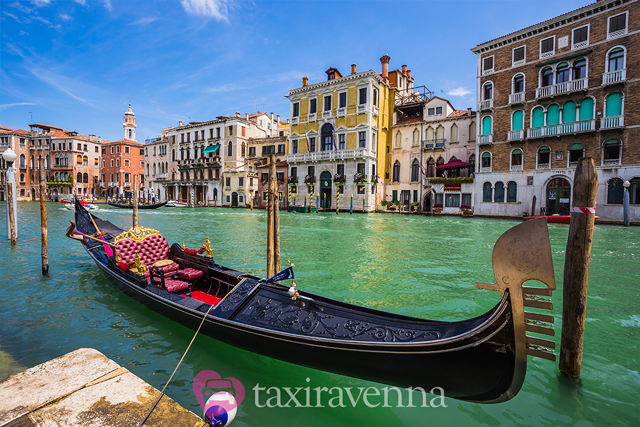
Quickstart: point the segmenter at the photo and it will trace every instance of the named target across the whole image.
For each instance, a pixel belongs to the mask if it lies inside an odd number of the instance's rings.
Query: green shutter
[[[542,107],[538,107],[533,110],[532,117],[532,128],[535,128],[544,126],[544,112]]]
[[[593,99],[591,98],[586,98],[580,102],[580,121],[591,120],[593,120]]]
[[[522,154],[522,150],[520,149],[514,149],[512,153],[514,155]]]
[[[547,112],[547,125],[555,125],[559,124],[559,106],[556,104],[549,106]]]
[[[606,101],[606,117],[610,117],[619,116],[622,114],[622,94],[618,92],[607,95]]]
[[[492,120],[491,116],[487,116],[483,118],[482,123],[482,135],[487,135],[492,133]]]
[[[513,113],[513,117],[512,130],[516,131],[517,130],[522,130],[523,128],[523,112],[521,111],[516,111]]]
[[[485,152],[482,154],[482,158],[489,158],[491,157],[491,153],[489,152]]]
[[[577,150],[583,150],[583,145],[579,143],[576,143],[570,146],[570,151]]]
[[[575,102],[571,101],[564,103],[563,110],[562,124],[563,123],[571,123],[576,121],[576,106]]]

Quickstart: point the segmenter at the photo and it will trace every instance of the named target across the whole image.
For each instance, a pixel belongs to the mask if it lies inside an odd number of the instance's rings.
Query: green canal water
[[[400,407],[392,398],[386,408],[381,400],[369,399],[376,407],[369,407],[360,400],[354,407],[345,396],[345,407],[314,407],[262,407],[268,397],[263,390],[257,403],[253,387],[353,387],[374,387],[382,389],[383,385],[310,369],[241,350],[199,335],[166,393],[186,408],[202,414],[191,387],[195,374],[206,369],[241,380],[247,392],[234,423],[239,426],[604,426],[639,426],[640,422],[640,227],[596,226],[592,255],[582,377],[579,381],[568,380],[560,374],[556,363],[529,357],[527,374],[522,391],[508,403],[483,405],[444,399],[445,407],[420,407],[421,397],[413,397],[417,407]],[[384,214],[354,215],[281,213],[282,259],[294,261],[298,287],[313,293],[406,315],[443,320],[461,320],[480,315],[499,301],[499,293],[474,289],[474,281],[492,281],[491,252],[496,239],[517,221]],[[193,332],[137,304],[109,285],[78,243],[63,237],[73,213],[52,202],[48,205],[50,278],[40,277],[40,224],[38,203],[19,203],[19,241],[13,249],[3,235],[0,239],[0,378],[82,347],[94,347],[157,388],[162,388],[191,340]],[[222,209],[163,209],[140,212],[140,224],[162,231],[170,242],[184,242],[189,247],[199,247],[208,235],[211,239],[217,262],[264,277],[266,245],[266,212]],[[562,282],[568,225],[549,226],[558,290],[553,296],[557,346],[561,327]],[[130,213],[106,208],[99,215],[121,226],[130,225]],[[4,234],[4,203],[0,203]],[[289,400],[283,390],[282,405]]]

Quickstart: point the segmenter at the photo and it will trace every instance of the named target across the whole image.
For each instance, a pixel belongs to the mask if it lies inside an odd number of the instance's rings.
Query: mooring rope
[[[170,382],[177,371],[182,362],[185,357],[191,346],[195,340],[200,330],[211,310],[214,306],[216,305],[212,304],[205,314],[190,343],[181,358],[166,384],[164,386],[159,396],[154,403],[138,426],[138,427],[142,427],[158,404],[163,396],[164,396],[164,392]]]

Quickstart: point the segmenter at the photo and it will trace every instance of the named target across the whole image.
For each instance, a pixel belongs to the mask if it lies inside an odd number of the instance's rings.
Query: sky
[[[346,76],[355,62],[358,71],[381,71],[380,56],[390,55],[390,70],[408,65],[416,86],[424,85],[436,95],[449,99],[456,109],[476,108],[476,56],[469,50],[477,45],[592,3],[586,0],[410,0],[254,1],[226,0],[0,0],[0,126],[28,130],[29,123],[42,123],[114,140],[123,138],[123,116],[130,102],[136,117],[138,141],[158,136],[162,129],[182,122],[213,120],[216,116],[263,111],[289,118],[287,91],[302,86],[302,76],[308,76],[310,84],[326,80],[325,70],[334,66]]]

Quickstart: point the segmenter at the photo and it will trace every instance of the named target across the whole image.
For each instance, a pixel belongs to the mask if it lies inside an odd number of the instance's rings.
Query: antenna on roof
[[[31,123],[33,123],[33,112],[29,112],[31,116]]]

